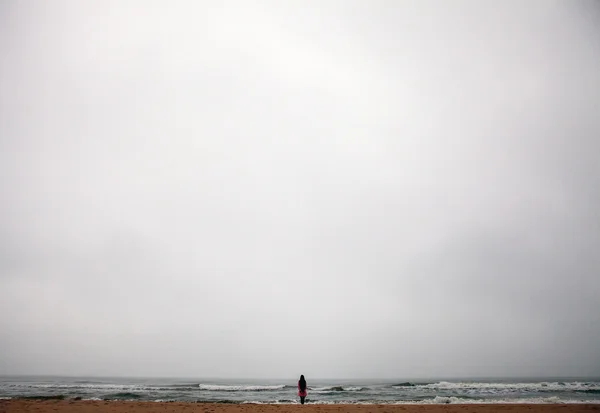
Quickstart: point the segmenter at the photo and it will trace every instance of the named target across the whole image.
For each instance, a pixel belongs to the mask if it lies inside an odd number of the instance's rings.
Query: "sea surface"
[[[308,403],[329,404],[343,403],[380,404],[506,403],[591,403],[600,404],[600,379],[578,378],[544,379],[430,380],[312,380],[308,377]],[[0,376],[0,398],[28,398],[39,399],[52,398],[102,400],[179,401],[196,402],[294,404],[298,403],[296,378],[281,380],[249,380],[126,378]]]

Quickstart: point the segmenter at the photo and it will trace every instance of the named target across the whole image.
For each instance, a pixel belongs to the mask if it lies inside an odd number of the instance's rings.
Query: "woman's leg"
[[[301,404],[304,404],[305,400],[305,396],[301,396],[300,398]]]

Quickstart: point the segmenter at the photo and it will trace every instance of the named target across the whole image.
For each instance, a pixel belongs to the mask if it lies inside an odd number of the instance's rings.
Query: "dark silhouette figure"
[[[304,404],[306,396],[307,396],[307,386],[306,381],[303,375],[301,375],[299,380],[298,383],[298,395],[300,399],[301,404]]]

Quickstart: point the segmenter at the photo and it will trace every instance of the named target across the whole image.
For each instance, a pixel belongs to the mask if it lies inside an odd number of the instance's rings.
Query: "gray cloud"
[[[600,276],[600,169],[596,158],[600,128],[600,43],[597,24],[600,10],[594,1],[479,4],[475,1],[404,3],[325,2],[292,5],[274,2],[228,3],[213,7],[192,2],[84,3],[63,1],[51,5],[6,3],[0,14],[0,190],[0,372],[12,373],[263,377],[296,376],[300,370],[311,377],[364,377],[570,375],[600,375]]]

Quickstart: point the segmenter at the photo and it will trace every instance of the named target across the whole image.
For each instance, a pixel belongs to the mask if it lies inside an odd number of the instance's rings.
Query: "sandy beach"
[[[253,404],[223,404],[201,403],[97,401],[53,400],[46,401],[32,400],[0,400],[0,413],[23,412],[50,413],[72,413],[76,412],[93,413],[172,413],[180,412],[187,413],[332,413],[340,412],[357,413],[491,413],[499,412],[508,413],[575,413],[579,412],[600,413],[600,404],[554,404],[550,405],[528,404],[482,405],[328,405],[275,405]]]

